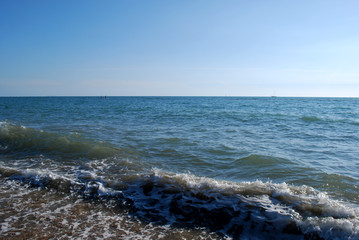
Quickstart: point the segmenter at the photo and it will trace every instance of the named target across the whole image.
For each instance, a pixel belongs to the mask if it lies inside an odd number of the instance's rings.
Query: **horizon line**
[[[247,98],[251,97],[256,98],[359,98],[359,96],[274,96],[276,95],[270,96],[263,96],[247,95],[249,96],[243,95],[237,95],[239,96],[231,95],[13,95],[14,96],[10,95],[6,96],[0,96],[2,98],[8,98],[15,97],[13,98],[39,97],[37,98],[46,97],[97,97],[101,98],[110,97],[221,97],[226,98],[224,97],[231,98]]]

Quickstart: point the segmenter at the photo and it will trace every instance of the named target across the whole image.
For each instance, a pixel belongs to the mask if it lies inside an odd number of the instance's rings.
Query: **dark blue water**
[[[15,197],[25,188],[32,202],[37,194],[50,194],[44,205],[53,205],[60,201],[58,208],[66,206],[62,218],[69,218],[69,211],[76,212],[74,221],[78,227],[78,235],[68,219],[56,237],[63,237],[66,231],[71,232],[71,237],[89,237],[92,232],[97,238],[116,237],[134,237],[173,238],[173,234],[189,239],[199,236],[206,238],[277,239],[312,239],[320,237],[327,239],[357,239],[359,235],[358,205],[359,201],[359,98],[286,98],[166,97],[36,97],[32,98],[0,98],[0,172],[3,183],[2,195],[17,200],[20,205],[25,202]],[[29,237],[27,230],[19,230],[24,213],[27,217],[29,212],[15,212],[15,206],[7,206],[2,218],[1,233],[4,237],[17,236]],[[99,205],[91,203],[88,210],[100,214],[109,214],[100,219],[103,225],[114,224],[114,229],[107,229],[100,235],[93,227],[85,226],[78,208],[84,201],[105,202]],[[34,213],[34,224],[41,226],[41,220],[55,216],[54,210],[36,209],[31,204],[27,207]],[[42,226],[42,232],[55,234],[58,229]],[[126,225],[132,226],[138,224],[136,231]]]

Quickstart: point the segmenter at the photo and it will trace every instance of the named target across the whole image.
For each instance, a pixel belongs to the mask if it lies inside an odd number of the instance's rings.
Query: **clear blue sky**
[[[150,1],[146,0],[95,0],[56,1],[42,0],[0,0],[0,96],[132,95],[199,96],[324,96],[359,97],[359,0],[353,0],[292,0],[275,1],[260,0],[177,0]]]

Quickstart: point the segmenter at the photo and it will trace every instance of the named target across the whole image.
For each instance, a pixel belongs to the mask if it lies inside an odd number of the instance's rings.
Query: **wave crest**
[[[120,150],[107,143],[88,140],[77,134],[67,135],[58,135],[58,134],[25,127],[20,125],[16,125],[8,122],[4,122],[0,124],[0,152],[8,154],[37,155],[35,154],[54,155],[63,158],[85,158],[94,159],[110,157],[120,153]]]

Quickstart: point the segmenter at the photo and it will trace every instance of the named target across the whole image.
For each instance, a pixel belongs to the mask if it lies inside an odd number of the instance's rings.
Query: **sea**
[[[260,239],[359,239],[359,98],[297,98],[275,97],[0,97],[0,239]]]

